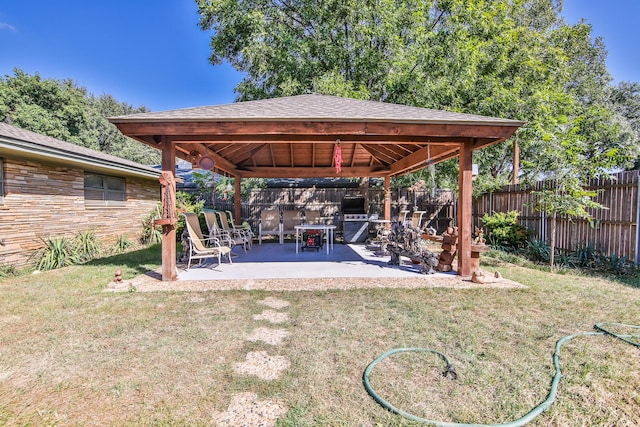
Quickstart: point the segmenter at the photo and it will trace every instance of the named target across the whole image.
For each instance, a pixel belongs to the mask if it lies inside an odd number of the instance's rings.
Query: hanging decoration
[[[341,166],[342,162],[342,152],[340,144],[340,139],[336,140],[335,161],[336,173],[339,174],[342,170]]]
[[[155,221],[155,225],[162,225],[175,224],[177,217],[175,202],[175,184],[176,186],[174,175],[172,171],[162,171],[159,179],[162,189],[161,197],[162,209],[161,218]]]

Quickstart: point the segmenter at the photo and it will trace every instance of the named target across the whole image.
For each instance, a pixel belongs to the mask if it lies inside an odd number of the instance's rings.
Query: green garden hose
[[[446,369],[442,374],[452,379],[456,379],[457,375],[453,366],[445,355],[435,350],[424,348],[398,348],[388,351],[380,356],[368,365],[363,374],[364,387],[374,400],[389,411],[416,422],[427,423],[440,427],[517,427],[522,426],[530,422],[551,406],[556,397],[561,374],[560,363],[560,349],[565,342],[580,336],[596,336],[609,335],[639,348],[640,344],[630,338],[639,339],[640,335],[623,335],[614,333],[606,329],[604,325],[612,325],[640,330],[640,326],[617,323],[599,323],[594,326],[597,332],[583,332],[563,337],[557,341],[553,358],[555,373],[546,399],[521,418],[507,423],[486,425],[482,424],[468,424],[424,419],[395,407],[377,394],[370,385],[369,376],[374,367],[385,358],[398,353],[411,352],[426,352],[438,355],[446,364]]]

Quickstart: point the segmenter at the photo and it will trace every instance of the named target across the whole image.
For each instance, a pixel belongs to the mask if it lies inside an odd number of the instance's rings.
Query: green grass
[[[386,399],[398,407],[425,418],[456,422],[487,423],[507,422],[523,415],[545,398],[553,371],[551,358],[556,340],[566,335],[591,329],[596,322],[607,321],[637,324],[640,318],[640,290],[607,280],[569,274],[554,274],[486,258],[484,268],[526,285],[529,289],[381,289],[311,292],[228,291],[218,292],[106,293],[102,291],[120,267],[126,280],[158,266],[160,251],[158,246],[35,275],[11,277],[0,280],[0,425],[211,425],[213,413],[225,411],[233,393],[256,391],[260,400],[279,401],[290,409],[279,422],[279,426],[408,426],[417,425],[382,409],[367,394],[362,385],[362,372],[373,359],[391,348],[412,346],[433,348],[447,355],[460,375],[455,382],[442,377],[440,360],[430,355],[404,355],[383,361],[370,376],[373,387]],[[640,350],[605,337],[572,339],[562,350],[563,377],[557,402],[531,425],[596,425],[619,426],[640,425]],[[233,364],[244,360],[248,351],[266,351],[271,355],[286,356],[292,364],[278,380],[264,381],[234,373]],[[269,295],[292,303],[281,311],[289,313],[290,321],[276,326],[251,318],[268,307],[256,303]],[[291,333],[280,347],[244,340],[257,327],[285,328]]]

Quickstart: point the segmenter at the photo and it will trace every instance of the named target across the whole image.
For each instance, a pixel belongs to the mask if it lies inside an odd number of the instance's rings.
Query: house
[[[141,231],[142,221],[160,201],[159,171],[153,168],[12,126],[5,123],[0,123],[0,265],[24,268],[32,265],[37,261],[31,256],[44,245],[43,239],[75,236],[79,231],[94,230],[99,240],[104,244],[114,244],[119,236],[124,235],[131,240],[136,239]]]

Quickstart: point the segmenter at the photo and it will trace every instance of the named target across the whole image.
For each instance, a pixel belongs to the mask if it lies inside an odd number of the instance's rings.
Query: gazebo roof
[[[458,155],[460,144],[471,143],[474,150],[509,138],[524,122],[512,120],[428,109],[409,106],[315,94],[295,96],[121,116],[110,119],[124,134],[158,149],[166,143],[174,143],[178,156],[196,163],[201,156],[208,155],[214,158],[218,170],[233,176],[244,177],[325,177],[394,176],[422,168],[428,162],[437,163]],[[335,167],[336,150],[339,144],[342,154],[342,171],[337,173]]]

